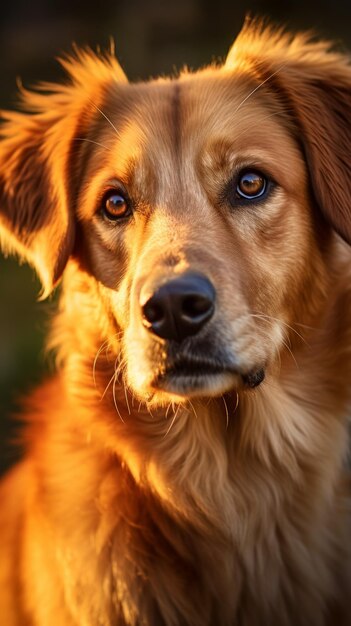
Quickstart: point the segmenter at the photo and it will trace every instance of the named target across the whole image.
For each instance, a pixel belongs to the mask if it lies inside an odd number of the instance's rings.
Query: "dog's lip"
[[[231,373],[238,374],[237,368],[230,364],[220,363],[204,359],[202,360],[183,359],[166,367],[164,371],[159,375],[162,377],[187,377],[206,376],[216,374]]]
[[[152,389],[162,391],[179,396],[212,396],[225,391],[232,387],[239,378],[236,370],[231,366],[226,365],[207,360],[200,360],[193,361],[186,359],[165,367],[156,374],[151,384]]]
[[[196,387],[207,379],[219,376],[230,376],[239,379],[244,387],[253,388],[259,385],[264,379],[265,375],[265,371],[264,367],[256,367],[246,373],[240,372],[238,367],[230,363],[222,363],[205,359],[197,360],[188,359],[182,359],[165,367],[155,377],[152,384],[153,387],[164,387],[164,384],[172,386],[172,382],[176,384],[186,382],[186,386],[192,386],[192,381]]]

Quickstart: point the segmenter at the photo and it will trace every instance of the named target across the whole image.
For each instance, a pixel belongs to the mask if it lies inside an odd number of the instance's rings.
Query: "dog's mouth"
[[[263,367],[257,367],[246,373],[240,373],[237,368],[230,364],[223,364],[207,360],[199,360],[183,359],[165,367],[157,373],[152,382],[152,387],[157,390],[160,390],[184,396],[205,395],[209,395],[213,396],[221,394],[231,389],[240,387],[253,388],[261,384],[264,379],[265,373]]]

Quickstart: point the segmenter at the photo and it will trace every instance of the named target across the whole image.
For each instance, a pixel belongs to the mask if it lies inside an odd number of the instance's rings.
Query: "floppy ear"
[[[48,149],[48,135],[59,122],[53,120],[51,124],[40,116],[13,115],[7,114],[7,122],[2,131],[3,138],[0,144],[0,226],[1,242],[5,251],[15,251],[34,266],[40,276],[45,296],[49,293],[60,277],[73,246],[74,236],[74,221],[69,206],[69,200],[64,179],[69,168],[68,159],[70,144],[67,129],[62,129],[67,137],[60,137],[60,165],[55,167],[52,161],[55,157]],[[59,178],[54,178],[54,170]]]
[[[126,79],[117,62],[113,56],[100,58],[90,51],[77,51],[77,57],[61,61],[71,77],[70,85],[44,85],[35,92],[22,91],[22,100],[27,113],[3,112],[0,146],[0,241],[5,251],[16,252],[36,268],[43,286],[43,297],[49,294],[58,281],[73,250],[75,221],[72,203],[72,189],[80,153],[84,148],[82,142],[75,140],[87,134],[91,118],[97,114],[96,102],[100,101],[102,88],[109,82]]]
[[[255,24],[246,24],[229,53],[226,63],[227,68],[248,64],[256,75],[264,90],[269,90],[281,102],[283,110],[295,129],[296,136],[302,145],[309,171],[314,196],[320,209],[329,223],[351,245],[351,73],[350,56],[333,51],[330,42],[315,42],[309,34],[291,35]]]

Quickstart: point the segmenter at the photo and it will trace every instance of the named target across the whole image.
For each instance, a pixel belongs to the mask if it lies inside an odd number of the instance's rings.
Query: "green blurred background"
[[[62,71],[54,58],[62,52],[70,50],[72,42],[82,45],[108,47],[110,35],[115,39],[117,56],[130,79],[142,79],[161,73],[168,73],[185,64],[195,68],[225,55],[232,41],[239,30],[247,13],[267,16],[291,28],[314,29],[322,35],[342,41],[351,47],[351,2],[319,0],[307,1],[251,0],[177,0],[173,2],[158,2],[154,0],[105,0],[101,3],[78,0],[52,0],[48,2],[41,0],[12,0],[1,7],[0,34],[0,77],[1,85],[0,108],[14,108],[16,101],[16,79],[20,77],[25,86],[30,86],[39,80],[54,80],[62,78]],[[19,451],[11,443],[15,436],[14,420],[9,417],[16,413],[27,390],[35,384],[48,369],[47,361],[44,356],[43,341],[56,300],[38,303],[39,283],[31,270],[12,259],[0,257],[0,471],[4,470],[16,457]]]

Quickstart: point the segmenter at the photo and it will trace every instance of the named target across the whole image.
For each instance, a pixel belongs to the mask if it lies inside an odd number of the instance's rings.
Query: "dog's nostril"
[[[212,300],[205,296],[195,295],[197,296],[186,296],[182,303],[182,312],[186,317],[191,318],[196,318],[206,313],[213,308],[213,304]]]
[[[156,303],[149,301],[144,305],[143,310],[143,314],[145,319],[151,324],[155,323],[160,322],[164,319],[165,315],[162,307]]]

